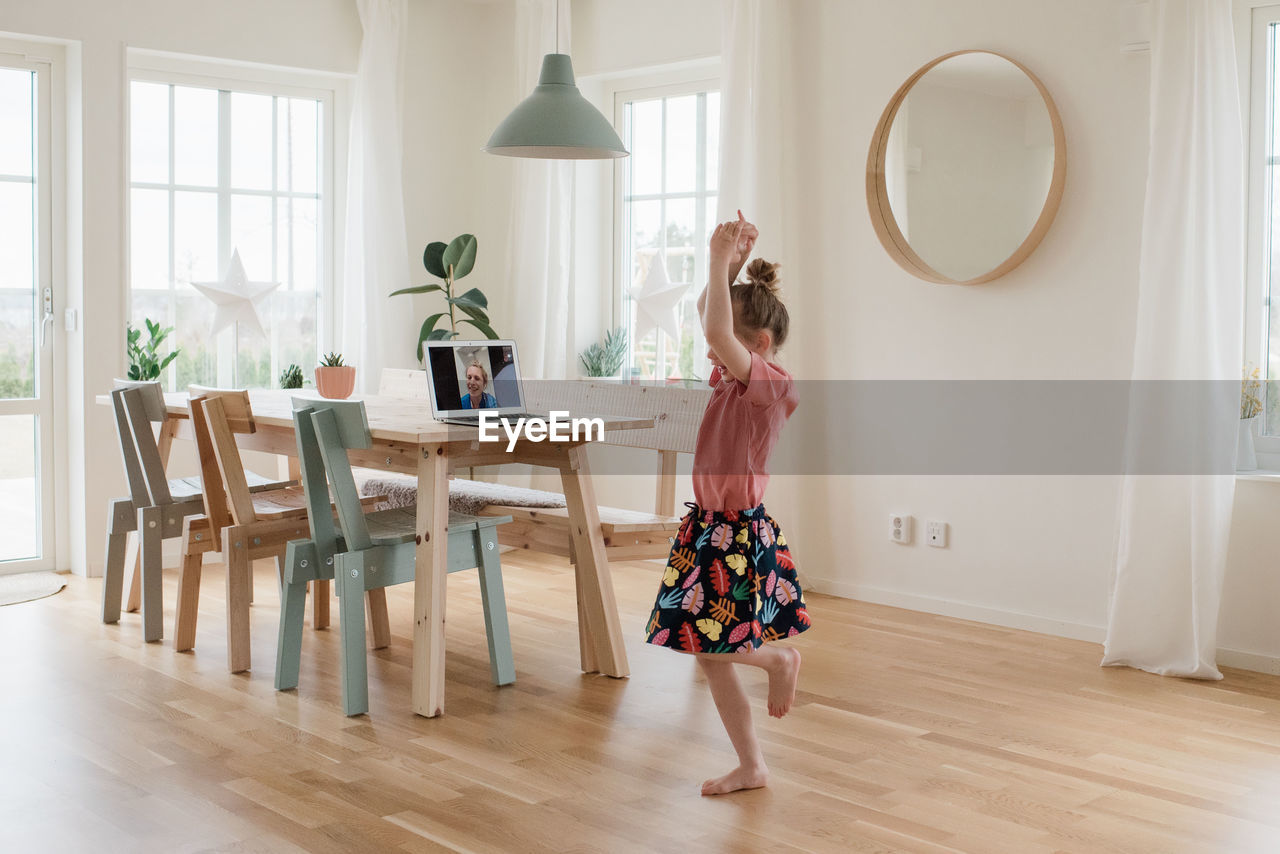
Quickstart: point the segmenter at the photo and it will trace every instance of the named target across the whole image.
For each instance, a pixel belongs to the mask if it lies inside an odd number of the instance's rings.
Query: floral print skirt
[[[762,505],[744,511],[709,511],[687,502],[689,509],[679,528],[647,628],[647,642],[691,653],[750,653],[767,641],[794,636],[809,628],[810,622],[785,537]]]

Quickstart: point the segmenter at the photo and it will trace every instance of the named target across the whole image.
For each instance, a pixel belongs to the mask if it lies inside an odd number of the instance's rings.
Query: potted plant
[[[425,341],[453,339],[460,335],[458,323],[468,323],[490,340],[501,337],[492,329],[487,312],[487,298],[477,287],[460,294],[454,294],[454,283],[471,272],[476,261],[477,241],[473,235],[463,233],[449,243],[435,242],[428,244],[424,252],[424,266],[429,273],[443,280],[443,285],[434,283],[396,290],[392,295],[440,292],[444,294],[448,309],[431,315],[422,324],[416,350],[417,361],[423,361],[423,345]],[[448,326],[437,327],[441,319],[448,317]]]
[[[1240,414],[1237,450],[1236,471],[1252,471],[1257,469],[1257,461],[1253,443],[1253,425],[1262,407],[1260,370],[1255,367],[1250,373],[1246,367],[1242,376]]]
[[[315,372],[315,384],[322,397],[333,399],[344,399],[350,396],[354,388],[355,378],[355,367],[345,365],[342,355],[337,353],[328,353],[321,361]]]
[[[147,342],[141,342],[142,331],[127,323],[127,355],[129,360],[128,379],[136,381],[150,381],[158,379],[163,370],[179,355],[178,347],[162,358],[159,354],[159,347],[168,335],[173,331],[173,327],[163,328],[148,318],[143,318],[148,334]]]
[[[618,327],[606,333],[603,343],[593,343],[581,353],[579,357],[587,377],[614,377],[621,367],[626,355],[627,339],[624,327]]]
[[[303,387],[304,381],[303,373],[298,365],[291,363],[282,372],[279,378],[280,389],[299,389]]]

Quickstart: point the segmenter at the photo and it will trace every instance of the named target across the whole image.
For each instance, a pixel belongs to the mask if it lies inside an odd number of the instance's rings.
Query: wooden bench
[[[534,413],[568,409],[574,416],[623,415],[653,417],[656,426],[650,429],[606,432],[603,444],[657,451],[655,471],[657,478],[653,513],[602,506],[598,507],[607,558],[614,560],[666,558],[681,518],[675,511],[677,454],[694,452],[698,429],[711,389],[662,384],[637,384],[600,380],[564,381],[534,380],[525,382],[526,408]],[[513,520],[499,529],[500,544],[564,556],[573,560],[568,511],[565,507],[532,507],[493,503],[479,511],[480,515],[509,516]],[[378,393],[388,396],[426,397],[427,385],[424,371],[384,369]]]

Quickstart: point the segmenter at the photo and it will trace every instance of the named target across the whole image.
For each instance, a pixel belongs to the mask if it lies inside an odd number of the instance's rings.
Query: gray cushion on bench
[[[455,478],[449,481],[449,505],[452,512],[474,515],[491,504],[525,507],[561,508],[567,506],[564,496],[557,493],[499,484]],[[386,495],[388,501],[377,504],[376,509],[396,508],[415,504],[417,499],[417,479],[410,475],[363,469],[355,471],[361,496]]]
[[[461,479],[454,479],[449,482],[449,501],[451,510],[472,515],[478,514],[482,509],[490,505],[500,505],[524,507],[562,508],[567,506],[564,496],[557,493],[502,484]]]

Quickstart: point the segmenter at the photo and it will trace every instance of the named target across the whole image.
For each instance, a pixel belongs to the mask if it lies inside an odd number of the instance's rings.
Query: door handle
[[[40,330],[40,347],[43,348],[47,340],[47,333],[50,325],[54,321],[54,317],[52,309],[52,294],[51,287],[45,287],[43,290],[43,312]]]

